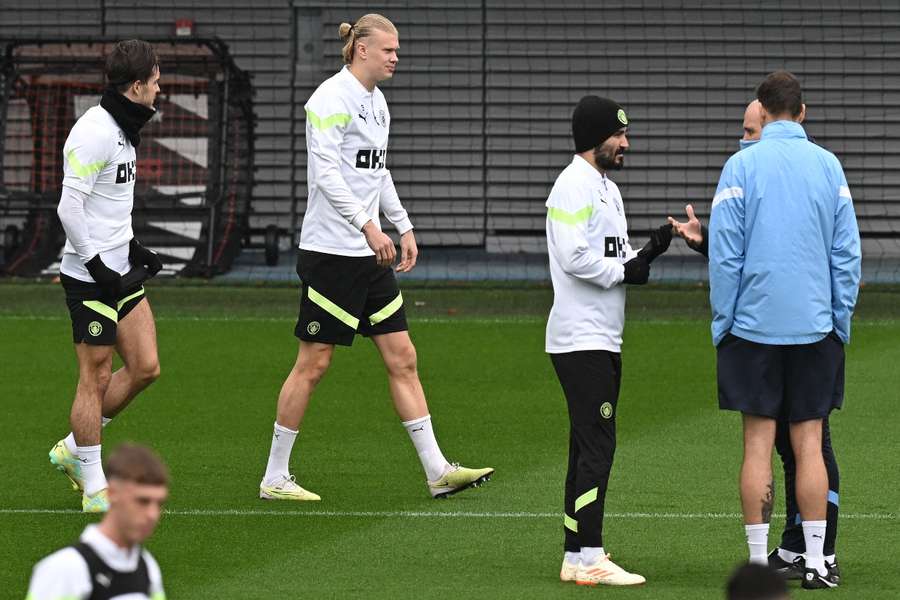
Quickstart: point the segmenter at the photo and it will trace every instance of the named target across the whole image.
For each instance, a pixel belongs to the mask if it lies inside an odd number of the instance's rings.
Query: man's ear
[[[797,123],[803,123],[806,117],[806,105],[802,103],[800,113],[796,120]]]
[[[760,125],[760,130],[765,127],[769,120],[768,117],[768,113],[760,102],[758,106]]]
[[[117,480],[112,480],[108,482],[107,492],[108,496],[117,500],[119,495],[121,491],[121,482]]]

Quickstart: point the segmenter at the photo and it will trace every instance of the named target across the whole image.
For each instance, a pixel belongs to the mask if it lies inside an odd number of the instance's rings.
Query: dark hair
[[[168,470],[160,458],[153,451],[146,447],[137,445],[126,444],[117,448],[109,457],[106,462],[105,471],[106,476],[110,481],[114,479],[148,485],[168,485],[169,479]]]
[[[756,93],[757,98],[769,114],[778,115],[788,112],[795,117],[802,112],[802,95],[800,83],[794,75],[784,70],[778,70],[768,75],[757,88]]]
[[[121,93],[127,90],[134,81],[147,81],[152,75],[154,68],[158,68],[159,64],[158,56],[151,44],[141,40],[134,39],[117,42],[107,56],[105,73],[108,83]]]
[[[755,564],[743,564],[734,571],[727,584],[727,600],[783,600],[789,598],[786,583],[780,576],[767,566]]]

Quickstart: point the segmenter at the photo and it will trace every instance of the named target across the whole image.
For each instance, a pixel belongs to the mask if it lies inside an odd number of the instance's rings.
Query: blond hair
[[[365,14],[353,25],[345,22],[340,24],[339,29],[339,34],[341,39],[345,40],[342,52],[343,59],[346,64],[351,64],[354,56],[356,42],[372,35],[373,31],[377,30],[394,35],[398,35],[397,29],[390,20],[379,14]]]

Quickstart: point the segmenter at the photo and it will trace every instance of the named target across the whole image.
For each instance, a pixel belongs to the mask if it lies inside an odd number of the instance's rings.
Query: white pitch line
[[[457,324],[461,323],[472,324],[544,324],[547,318],[539,316],[516,316],[491,318],[487,317],[470,317],[464,316],[428,317],[409,317],[408,321],[415,323]],[[224,316],[164,316],[155,315],[155,320],[159,322],[173,321],[202,322],[251,322],[296,323],[296,317],[261,317],[245,316],[236,317]],[[633,318],[629,323],[638,324],[669,325],[687,325],[708,324],[708,319],[689,318],[685,319],[651,319]],[[0,321],[69,321],[68,317],[64,315],[32,315],[0,314]],[[854,327],[868,327],[893,326],[898,324],[898,320],[892,319],[873,320],[854,322]]]
[[[175,509],[165,511],[165,515],[180,516],[271,516],[294,517],[355,518],[391,518],[482,519],[561,519],[561,513],[549,512],[445,512],[423,511],[295,511],[228,509]],[[687,520],[706,519],[739,519],[743,516],[738,513],[697,512],[693,513],[637,512],[622,512],[620,513],[606,513],[606,518]],[[81,511],[73,509],[25,509],[0,509],[0,515],[81,515]],[[840,515],[840,519],[897,521],[898,516],[892,513],[849,513]],[[774,514],[776,520],[785,516]]]
[[[407,319],[414,323],[427,323],[450,324],[462,323],[473,324],[533,324],[544,323],[546,319],[539,317],[509,317],[487,318],[462,317],[414,317]],[[253,322],[288,323],[296,323],[296,317],[254,317],[250,316],[242,317],[216,316],[154,316],[157,322],[177,321],[182,322],[234,322],[238,323]],[[68,317],[62,315],[58,316],[42,315],[6,315],[0,314],[0,321],[67,321]],[[654,323],[666,324],[666,322],[656,321]]]

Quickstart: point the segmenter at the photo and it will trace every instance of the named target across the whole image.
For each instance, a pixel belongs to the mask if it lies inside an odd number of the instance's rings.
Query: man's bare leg
[[[374,343],[380,352],[388,374],[389,386],[395,410],[400,418],[404,422],[423,418],[429,415],[426,399],[417,371],[417,352],[406,330],[372,337]]]
[[[805,556],[807,569],[815,569],[823,576],[827,575],[824,559],[823,550],[826,527],[828,480],[822,452],[822,419],[814,419],[790,424],[790,432],[791,442],[796,461],[796,497],[801,518],[806,548]]]
[[[301,341],[295,363],[283,384],[278,399],[276,419],[267,467],[261,486],[261,498],[272,499],[319,500],[318,496],[293,483],[289,469],[291,451],[314,389],[329,368],[334,345]]]
[[[276,423],[283,427],[293,430],[298,430],[306,411],[313,391],[318,383],[327,371],[330,364],[334,346],[330,344],[308,342],[300,340],[298,354],[294,365],[283,384],[278,398]]]
[[[416,350],[406,330],[373,336],[372,340],[380,352],[388,374],[389,384],[395,410],[407,431],[415,447],[426,475],[431,493],[435,497],[449,495],[487,480],[493,472],[492,468],[472,469],[449,464],[439,447],[435,437],[425,395],[418,375]]]
[[[94,346],[81,343],[74,345],[79,365],[79,379],[70,415],[70,422],[77,447],[84,487],[84,493],[90,496],[107,487],[100,458],[102,402],[111,378],[111,366],[114,346]]]
[[[774,486],[771,463],[775,437],[776,421],[770,418],[744,414],[743,418],[744,438],[744,453],[740,477],[741,501],[750,556],[750,562],[767,565],[767,541],[769,524],[774,503]]]
[[[136,395],[157,379],[160,373],[157,346],[156,329],[149,301],[145,298],[117,324],[117,333],[115,349],[125,365],[113,373],[103,397],[101,426],[104,426],[127,406]],[[78,455],[74,432],[70,432],[64,441],[72,455]]]
[[[123,361],[123,366],[114,373],[103,401],[103,417],[112,418],[121,412],[137,394],[144,390],[160,376],[156,329],[153,314],[148,300],[144,298],[118,323],[117,330],[116,350]]]

